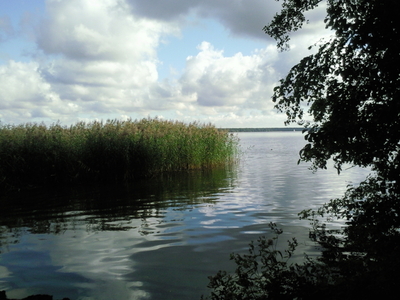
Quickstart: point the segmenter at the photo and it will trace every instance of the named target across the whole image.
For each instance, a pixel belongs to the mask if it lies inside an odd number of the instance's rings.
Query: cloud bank
[[[275,1],[175,0],[171,1],[109,0],[96,1],[86,0],[47,0],[45,17],[27,19],[24,14],[19,24],[14,26],[7,15],[0,18],[0,43],[5,43],[19,32],[26,40],[29,30],[29,39],[35,46],[24,60],[10,59],[0,65],[0,121],[4,123],[19,123],[37,121],[71,123],[81,120],[156,116],[179,120],[212,122],[222,127],[253,127],[282,126],[284,117],[276,113],[270,100],[273,87],[293,63],[307,53],[304,49],[315,41],[315,30],[309,30],[294,39],[296,52],[279,54],[274,43],[260,30],[279,8]],[[183,56],[177,51],[171,59],[182,61],[185,68],[166,78],[160,79],[159,69],[165,62],[159,60],[159,53],[170,37],[182,36],[182,29],[194,20],[201,23],[216,19],[227,31],[229,35],[258,41],[262,47],[244,55],[240,50],[232,55],[225,55],[224,49],[217,49],[208,40],[199,40],[197,48],[191,49],[193,55]]]

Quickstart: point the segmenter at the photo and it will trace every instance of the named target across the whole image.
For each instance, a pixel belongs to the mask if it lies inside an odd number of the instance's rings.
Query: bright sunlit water
[[[333,168],[312,173],[305,163],[297,164],[299,151],[305,142],[300,132],[263,132],[259,133],[238,133],[244,153],[238,166],[228,169],[177,174],[152,179],[126,186],[114,184],[93,187],[65,188],[54,191],[39,191],[1,198],[0,227],[0,290],[6,290],[8,298],[21,298],[33,294],[51,294],[55,298],[114,300],[133,299],[160,299],[164,300],[199,299],[202,294],[209,294],[207,276],[216,274],[219,269],[231,270],[235,267],[228,257],[231,252],[246,253],[250,240],[256,240],[259,235],[273,236],[268,227],[269,222],[276,222],[285,232],[279,239],[283,242],[296,235],[300,243],[297,259],[301,259],[304,252],[317,254],[313,243],[308,240],[308,222],[298,218],[297,213],[306,208],[315,208],[332,198],[341,196],[348,184],[357,183],[364,179],[368,172],[362,169],[350,168],[339,175]]]

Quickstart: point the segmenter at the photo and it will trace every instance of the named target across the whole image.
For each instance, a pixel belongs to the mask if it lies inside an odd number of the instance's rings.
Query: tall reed
[[[109,181],[130,180],[137,177],[151,176],[161,172],[205,168],[210,168],[231,162],[237,158],[238,138],[226,131],[219,130],[210,124],[192,123],[188,124],[180,122],[146,118],[139,120],[117,121],[119,120],[96,121],[88,123],[80,122],[69,127],[63,126],[58,123],[48,126],[41,124],[30,123],[19,125],[0,125],[0,186],[3,190],[19,188],[34,187],[57,183]]]

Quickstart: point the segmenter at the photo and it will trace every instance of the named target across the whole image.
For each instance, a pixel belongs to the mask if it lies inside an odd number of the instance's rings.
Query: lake
[[[209,295],[207,276],[216,274],[218,270],[234,270],[235,265],[229,259],[230,252],[245,253],[251,240],[256,240],[259,235],[273,236],[268,227],[269,222],[276,222],[285,232],[280,238],[283,243],[294,235],[300,242],[295,260],[303,258],[303,253],[318,254],[314,244],[308,239],[309,224],[296,216],[302,209],[315,208],[331,199],[342,195],[348,184],[356,184],[364,179],[368,173],[366,169],[348,168],[339,175],[332,167],[313,173],[306,163],[297,164],[299,151],[305,143],[301,132],[259,132],[255,133],[239,133],[243,155],[237,166],[209,171],[197,171],[166,175],[126,185],[118,184],[78,187],[65,187],[55,190],[27,192],[1,198],[2,208],[0,214],[0,290],[6,290],[8,298],[22,298],[32,294],[52,294],[56,300],[67,296],[72,300],[84,299],[115,300],[131,299],[174,300],[199,299],[202,294]]]

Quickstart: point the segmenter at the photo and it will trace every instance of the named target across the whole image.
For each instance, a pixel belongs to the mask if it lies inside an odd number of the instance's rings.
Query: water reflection
[[[147,294],[137,289],[143,283],[132,279],[127,285],[118,283],[114,280],[135,269],[130,256],[135,252],[150,251],[182,244],[184,239],[179,235],[182,230],[185,211],[191,211],[195,205],[214,205],[220,193],[230,193],[235,186],[236,177],[234,168],[219,169],[170,174],[127,185],[116,185],[66,188],[54,190],[32,192],[5,197],[1,200],[4,208],[0,211],[0,234],[1,250],[0,289],[10,290],[8,297],[20,297],[35,293],[52,293],[56,297],[68,297],[75,299],[89,296],[95,299],[129,299],[133,293],[136,298]],[[110,298],[109,292],[115,295]]]
[[[186,210],[192,205],[200,203],[214,203],[216,199],[215,193],[228,193],[235,185],[235,179],[233,169],[222,169],[197,171],[170,174],[130,184],[114,184],[98,186],[91,186],[68,188],[64,187],[54,190],[27,192],[1,198],[3,208],[0,212],[0,226],[6,226],[9,230],[14,229],[29,228],[30,233],[47,233],[58,234],[79,224],[86,223],[88,231],[119,230],[128,230],[132,228],[129,222],[133,218],[143,220],[141,227],[146,228],[146,219],[163,217],[166,208],[176,207],[181,210]],[[147,234],[145,229],[140,233]]]
[[[53,294],[54,298],[87,299],[199,299],[200,295],[207,292],[207,276],[215,273],[220,269],[228,270],[234,268],[228,258],[231,252],[243,252],[250,241],[261,235],[270,235],[267,224],[273,220],[286,230],[282,242],[293,236],[298,237],[301,241],[299,256],[306,251],[312,251],[312,245],[308,239],[308,222],[298,220],[297,213],[302,209],[318,206],[333,197],[340,196],[348,183],[361,181],[367,173],[353,168],[338,176],[334,169],[312,173],[306,164],[297,165],[298,152],[304,143],[302,135],[297,133],[247,133],[240,136],[245,153],[239,165],[233,168],[199,172],[177,173],[127,185],[112,184],[108,185],[31,192],[1,199],[2,207],[0,211],[0,289],[6,289],[8,297],[21,298],[30,294],[44,293]]]

